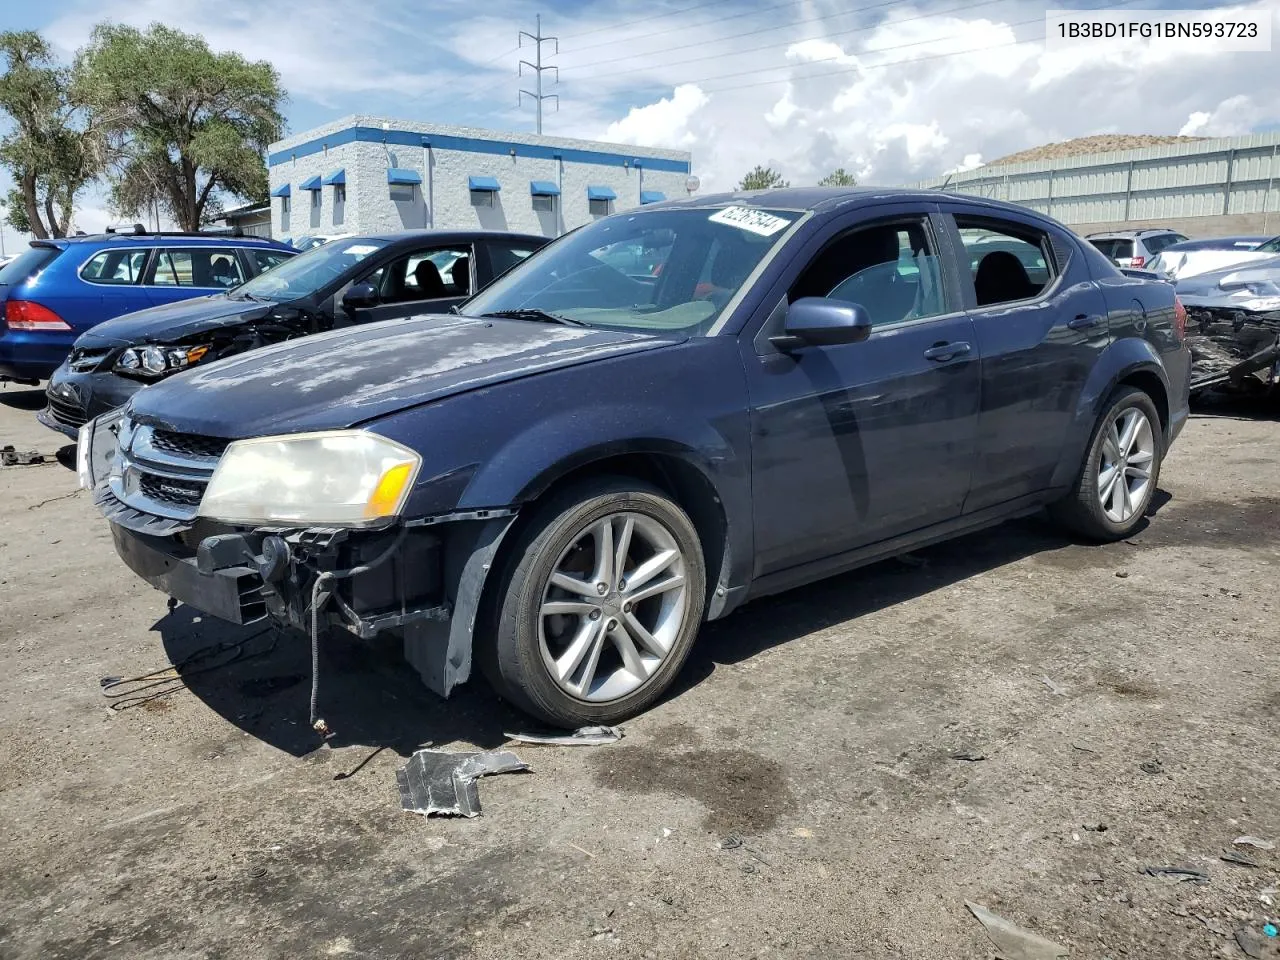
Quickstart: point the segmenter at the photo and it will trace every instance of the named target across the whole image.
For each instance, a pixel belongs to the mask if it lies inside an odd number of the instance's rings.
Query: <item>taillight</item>
[[[1131,258],[1131,268],[1140,268],[1144,266],[1145,262],[1145,257],[1141,255],[1136,255]]]
[[[1175,294],[1174,309],[1174,321],[1173,325],[1175,334],[1179,341],[1184,340],[1185,336],[1187,320],[1187,313],[1185,308],[1178,297]]]
[[[31,301],[9,299],[5,306],[5,319],[8,326],[15,330],[42,331],[71,331],[70,326],[66,323],[53,311],[41,304]]]

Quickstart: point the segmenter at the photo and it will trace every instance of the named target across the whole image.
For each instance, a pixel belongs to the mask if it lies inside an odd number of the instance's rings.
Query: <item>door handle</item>
[[[938,343],[927,349],[924,353],[925,358],[933,361],[944,362],[959,356],[968,354],[972,348],[968,342],[952,342],[950,343]]]
[[[1098,325],[1102,322],[1102,318],[1097,315],[1084,315],[1082,314],[1069,321],[1067,325],[1070,329],[1077,330],[1087,329]]]

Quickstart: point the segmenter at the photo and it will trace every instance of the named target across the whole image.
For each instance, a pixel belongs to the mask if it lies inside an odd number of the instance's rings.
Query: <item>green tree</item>
[[[94,138],[78,123],[78,112],[69,95],[70,71],[56,63],[46,42],[36,31],[0,32],[0,58],[4,59],[5,72],[0,78],[0,110],[11,118],[13,128],[0,139],[0,164],[9,169],[16,185],[7,196],[7,220],[15,229],[42,238],[65,236],[71,225],[75,196],[97,171]]]
[[[219,193],[246,201],[267,195],[267,173],[263,156],[268,145],[281,136],[283,121],[280,108],[285,98],[276,70],[267,62],[249,62],[236,53],[214,53],[203,39],[157,23],[144,30],[105,22],[95,28],[90,42],[76,57],[74,90],[102,134],[111,182],[113,205],[121,215],[138,215],[155,203],[183,229],[193,231],[210,222],[221,207]]]
[[[754,169],[744,176],[738,186],[738,190],[751,190],[786,187],[790,186],[789,182],[784,180],[781,174],[771,168],[767,168],[757,165]]]
[[[828,174],[818,182],[818,186],[846,186],[851,187],[857,185],[857,179],[854,175],[847,173],[843,167],[841,167]]]

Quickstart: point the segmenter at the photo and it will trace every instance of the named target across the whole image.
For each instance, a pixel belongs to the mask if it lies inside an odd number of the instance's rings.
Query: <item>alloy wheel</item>
[[[545,588],[538,614],[538,637],[544,665],[557,686],[577,700],[592,702],[611,701],[637,691],[658,671],[679,635],[689,609],[684,556],[674,536],[660,521],[639,512],[619,512],[600,518],[582,529],[557,560]]]
[[[1114,523],[1125,523],[1146,506],[1149,494],[1155,454],[1155,439],[1151,422],[1142,409],[1127,407],[1107,424],[1101,449],[1097,479],[1099,503],[1105,515]]]

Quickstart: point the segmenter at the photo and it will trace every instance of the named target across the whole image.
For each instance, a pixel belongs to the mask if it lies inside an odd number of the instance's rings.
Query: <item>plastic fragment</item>
[[[1000,960],[1058,960],[1069,956],[1067,948],[1020,928],[977,904],[965,900],[965,906],[983,927],[988,937],[996,947],[996,953]]]
[[[613,743],[622,739],[624,735],[621,728],[606,726],[585,726],[571,732],[543,733],[503,733],[507,738],[521,743],[537,745],[572,746],[591,746]]]
[[[528,770],[529,766],[509,751],[455,753],[425,749],[415,752],[407,764],[395,773],[403,810],[428,816],[435,815],[474,817],[481,813],[476,781],[483,776]]]

